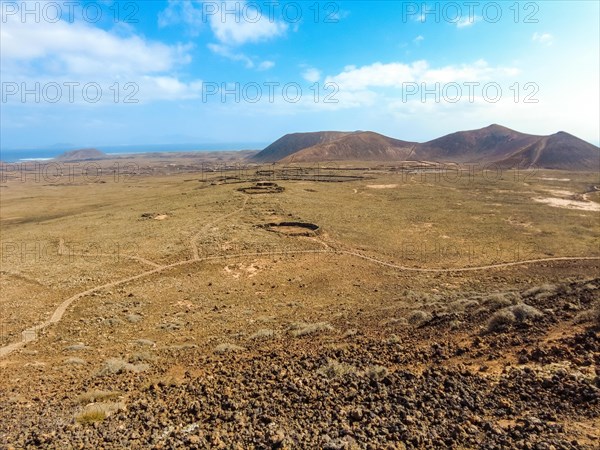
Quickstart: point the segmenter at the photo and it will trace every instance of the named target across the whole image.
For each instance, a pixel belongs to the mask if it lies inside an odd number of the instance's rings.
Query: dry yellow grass
[[[554,208],[531,200],[555,184],[573,192],[581,192],[594,180],[594,174],[545,174],[550,178],[569,178],[569,182],[533,179],[515,180],[511,173],[495,183],[478,176],[472,181],[451,182],[424,176],[408,177],[381,169],[358,174],[373,178],[343,183],[275,180],[286,189],[281,193],[252,196],[236,190],[251,183],[221,184],[218,172],[202,183],[198,174],[142,177],[137,182],[40,186],[11,182],[3,189],[0,216],[4,248],[0,283],[0,310],[7,311],[2,324],[1,346],[20,341],[22,331],[48,320],[62,303],[61,318],[50,326],[32,331],[37,339],[3,357],[0,383],[7,392],[17,392],[29,401],[33,391],[43,399],[62,391],[74,397],[73,409],[60,413],[85,424],[103,420],[115,410],[98,404],[120,402],[111,389],[137,390],[171,378],[176,385],[190,375],[203,377],[212,363],[223,364],[223,360],[244,361],[290,348],[317,358],[327,351],[328,363],[322,358],[313,368],[333,377],[356,374],[374,384],[406,363],[399,353],[397,362],[375,358],[367,364],[351,357],[363,341],[373,342],[388,356],[411,344],[411,336],[429,336],[428,317],[440,319],[430,337],[441,342],[457,328],[462,340],[471,315],[478,317],[476,336],[489,339],[480,329],[495,311],[555,294],[551,284],[588,278],[598,272],[597,260],[555,261],[455,272],[461,268],[561,256],[596,257],[600,238],[597,213]],[[286,236],[269,232],[259,225],[284,222],[317,223],[322,233],[314,236]],[[442,364],[467,358],[440,350]],[[516,321],[515,311],[527,319],[531,311],[511,309],[508,320]],[[168,215],[163,221],[144,218],[144,213]],[[86,364],[64,364],[68,357],[84,359]],[[64,255],[52,255],[62,241],[67,249]],[[398,185],[392,189],[367,189],[368,185]],[[429,361],[423,356],[415,370],[423,370]],[[76,401],[76,393],[95,387],[99,392],[86,392]],[[417,351],[429,355],[430,341]],[[285,377],[285,363],[276,372]],[[470,345],[458,340],[456,348]],[[248,342],[247,352],[238,343]]]
[[[116,412],[125,409],[125,405],[120,402],[101,402],[99,403],[92,403],[85,406],[83,410],[74,417],[76,421],[81,424],[89,424],[102,421]]]

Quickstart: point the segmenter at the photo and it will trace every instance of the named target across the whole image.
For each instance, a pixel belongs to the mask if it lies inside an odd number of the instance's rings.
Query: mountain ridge
[[[492,124],[486,127],[473,130],[459,131],[422,143],[400,140],[370,131],[340,132],[335,131],[287,134],[274,142],[251,159],[258,162],[302,163],[333,161],[430,161],[461,163],[497,164],[501,166],[520,167],[535,166],[541,168],[571,170],[600,170],[600,148],[575,136],[563,131],[548,135],[537,135],[518,132],[498,124]]]
[[[353,132],[327,131],[322,131],[318,132],[294,133],[286,134],[268,146],[252,159],[263,162],[270,162],[282,159],[300,150],[320,144],[330,142],[336,139],[352,133]]]
[[[63,161],[78,161],[95,160],[107,158],[108,156],[107,154],[101,151],[94,148],[84,148],[65,152],[55,158],[56,160]]]

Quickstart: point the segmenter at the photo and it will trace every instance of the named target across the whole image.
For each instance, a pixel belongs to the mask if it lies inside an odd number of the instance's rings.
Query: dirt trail
[[[77,253],[69,251],[67,246],[65,246],[64,239],[60,237],[59,241],[58,254],[62,256],[76,256],[85,257],[90,256],[83,253]],[[119,254],[118,256],[124,258],[131,259],[157,268],[162,266],[154,262],[141,257],[134,256],[130,255],[123,255]],[[105,253],[98,254],[96,253],[92,255],[95,257],[110,257],[114,258],[116,256],[113,254],[103,254]]]
[[[402,266],[386,262],[351,251],[338,251],[334,253],[341,253],[354,256],[382,265],[406,271],[443,273],[475,271],[484,270],[537,263],[556,261],[594,260],[600,260],[600,257],[555,257],[535,259],[510,262],[478,266],[472,266],[457,268],[419,268]]]
[[[59,305],[48,320],[40,324],[27,329],[22,332],[22,339],[0,348],[0,358],[8,355],[29,343],[38,339],[38,333],[49,326],[59,322],[70,305],[77,300],[98,290],[115,287],[148,276],[160,273],[172,268],[197,263],[216,260],[279,255],[312,254],[328,254],[353,256],[380,265],[404,271],[432,273],[439,273],[462,272],[484,270],[554,261],[600,260],[600,257],[553,257],[510,262],[459,268],[418,268],[399,265],[391,263],[350,250],[339,250],[329,249],[321,250],[273,251],[210,256],[202,258],[199,255],[199,250],[196,242],[198,238],[216,224],[243,211],[248,203],[248,198],[245,198],[241,207],[232,212],[224,215],[207,224],[190,239],[190,246],[192,250],[193,258],[162,266],[142,258],[131,257],[155,266],[155,269],[146,271],[139,274],[91,288],[68,298]],[[64,243],[61,239],[60,248],[64,250]]]
[[[48,321],[28,329],[22,332],[22,340],[0,348],[0,357],[5,356],[22,347],[27,343],[37,340],[37,333],[49,326],[60,321],[69,306],[75,301],[98,290],[114,287],[151,275],[159,273],[172,268],[196,263],[222,259],[235,259],[245,257],[253,257],[280,255],[305,254],[344,254],[360,258],[384,266],[405,271],[435,273],[445,273],[484,270],[536,263],[556,261],[600,260],[600,257],[555,257],[511,262],[479,266],[456,268],[419,268],[402,266],[383,261],[351,251],[319,250],[307,250],[289,251],[280,251],[245,253],[226,255],[220,255],[190,260],[186,260],[164,266],[130,277],[88,289],[69,298],[59,305]]]
[[[213,258],[208,258],[200,259],[198,249],[196,242],[200,235],[216,224],[242,211],[247,204],[248,198],[245,198],[240,208],[217,219],[207,224],[191,239],[190,244],[193,255],[193,259],[162,266],[143,258],[129,256],[129,258],[144,262],[155,267],[155,269],[144,272],[140,274],[91,288],[87,290],[74,295],[61,303],[53,313],[49,320],[23,331],[21,340],[7,345],[0,348],[0,358],[9,354],[22,347],[27,343],[37,340],[38,332],[46,328],[52,324],[59,322],[70,305],[75,301],[98,290],[114,287],[147,276],[175,267]],[[59,242],[59,254],[64,254],[68,250],[62,237]],[[100,256],[113,256],[115,255],[101,255]]]
[[[197,245],[197,241],[200,237],[203,234],[215,225],[230,217],[243,211],[247,205],[249,197],[245,197],[242,206],[238,209],[232,212],[220,217],[209,223],[203,226],[190,240],[190,246],[192,250],[192,257],[193,261],[199,261],[200,259],[199,250]]]
[[[588,190],[582,194],[582,198],[586,201],[590,202],[593,201],[589,199],[589,194],[600,191],[600,186],[596,186],[594,185]]]

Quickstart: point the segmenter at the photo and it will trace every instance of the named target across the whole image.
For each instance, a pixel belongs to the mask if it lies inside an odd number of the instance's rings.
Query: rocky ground
[[[0,448],[94,449],[155,448],[317,448],[600,449],[600,290],[597,215],[590,211],[554,208],[531,200],[550,189],[563,189],[562,173],[526,182],[509,175],[495,183],[478,177],[465,184],[366,171],[364,179],[342,184],[277,180],[284,190],[255,196],[237,190],[251,183],[228,183],[183,174],[123,182],[43,186],[12,182],[4,189],[2,211],[3,240],[10,240],[0,277]],[[596,174],[566,175],[569,192],[583,192]],[[290,223],[314,224],[309,233],[289,228]],[[99,248],[90,258],[85,248]]]
[[[393,334],[382,335],[376,325],[387,317],[373,317],[342,335],[329,332],[338,324],[317,326],[295,336],[258,336],[244,348],[232,345],[210,352],[194,347],[162,349],[160,357],[171,362],[169,369],[152,365],[151,371],[129,370],[135,363],[76,381],[68,388],[57,379],[48,382],[47,390],[54,388],[56,394],[24,400],[14,392],[4,392],[0,401],[1,420],[0,439],[3,448],[191,448],[319,448],[330,449],[379,448],[591,449],[600,447],[600,344],[599,337],[600,278],[583,281],[533,287],[522,292],[464,300],[463,309],[440,314],[426,311],[392,323]],[[75,392],[88,392],[87,397],[77,396]]]

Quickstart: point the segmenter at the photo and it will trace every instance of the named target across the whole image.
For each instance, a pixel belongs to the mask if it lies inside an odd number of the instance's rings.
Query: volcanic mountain
[[[403,161],[409,158],[414,149],[416,143],[394,139],[374,132],[355,132],[341,137],[332,141],[302,149],[280,160],[284,163],[291,163],[321,161],[359,160],[366,161]]]
[[[463,162],[485,162],[503,159],[517,151],[539,142],[540,136],[521,133],[499,125],[493,124],[485,128],[474,130],[457,132],[420,144],[418,152],[420,158],[444,161]]]
[[[285,135],[271,144],[252,158],[260,162],[273,162],[281,160],[286,157],[303,149],[311,147],[316,145],[330,142],[350,134],[351,132],[324,131],[320,132],[294,133]]]
[[[570,170],[600,170],[600,148],[565,132],[560,132],[547,136],[526,134],[498,125],[494,124],[481,129],[457,132],[423,143],[417,143],[395,139],[371,132],[338,133],[334,132],[318,133],[299,133],[286,135],[253,157],[256,161],[289,163],[295,162],[344,161],[352,160],[361,161],[401,161],[406,160],[489,164],[493,163],[505,167],[527,167],[534,166],[540,168]]]
[[[103,152],[96,149],[91,148],[89,149],[81,149],[65,152],[54,159],[62,161],[77,161],[96,160],[105,158],[108,156]]]
[[[549,136],[543,136],[536,142],[511,155],[498,163],[503,166],[508,167],[513,167],[517,165],[526,167],[531,166],[550,169],[573,170],[589,170],[598,172],[600,169],[600,149],[595,146],[568,133],[562,131]]]

